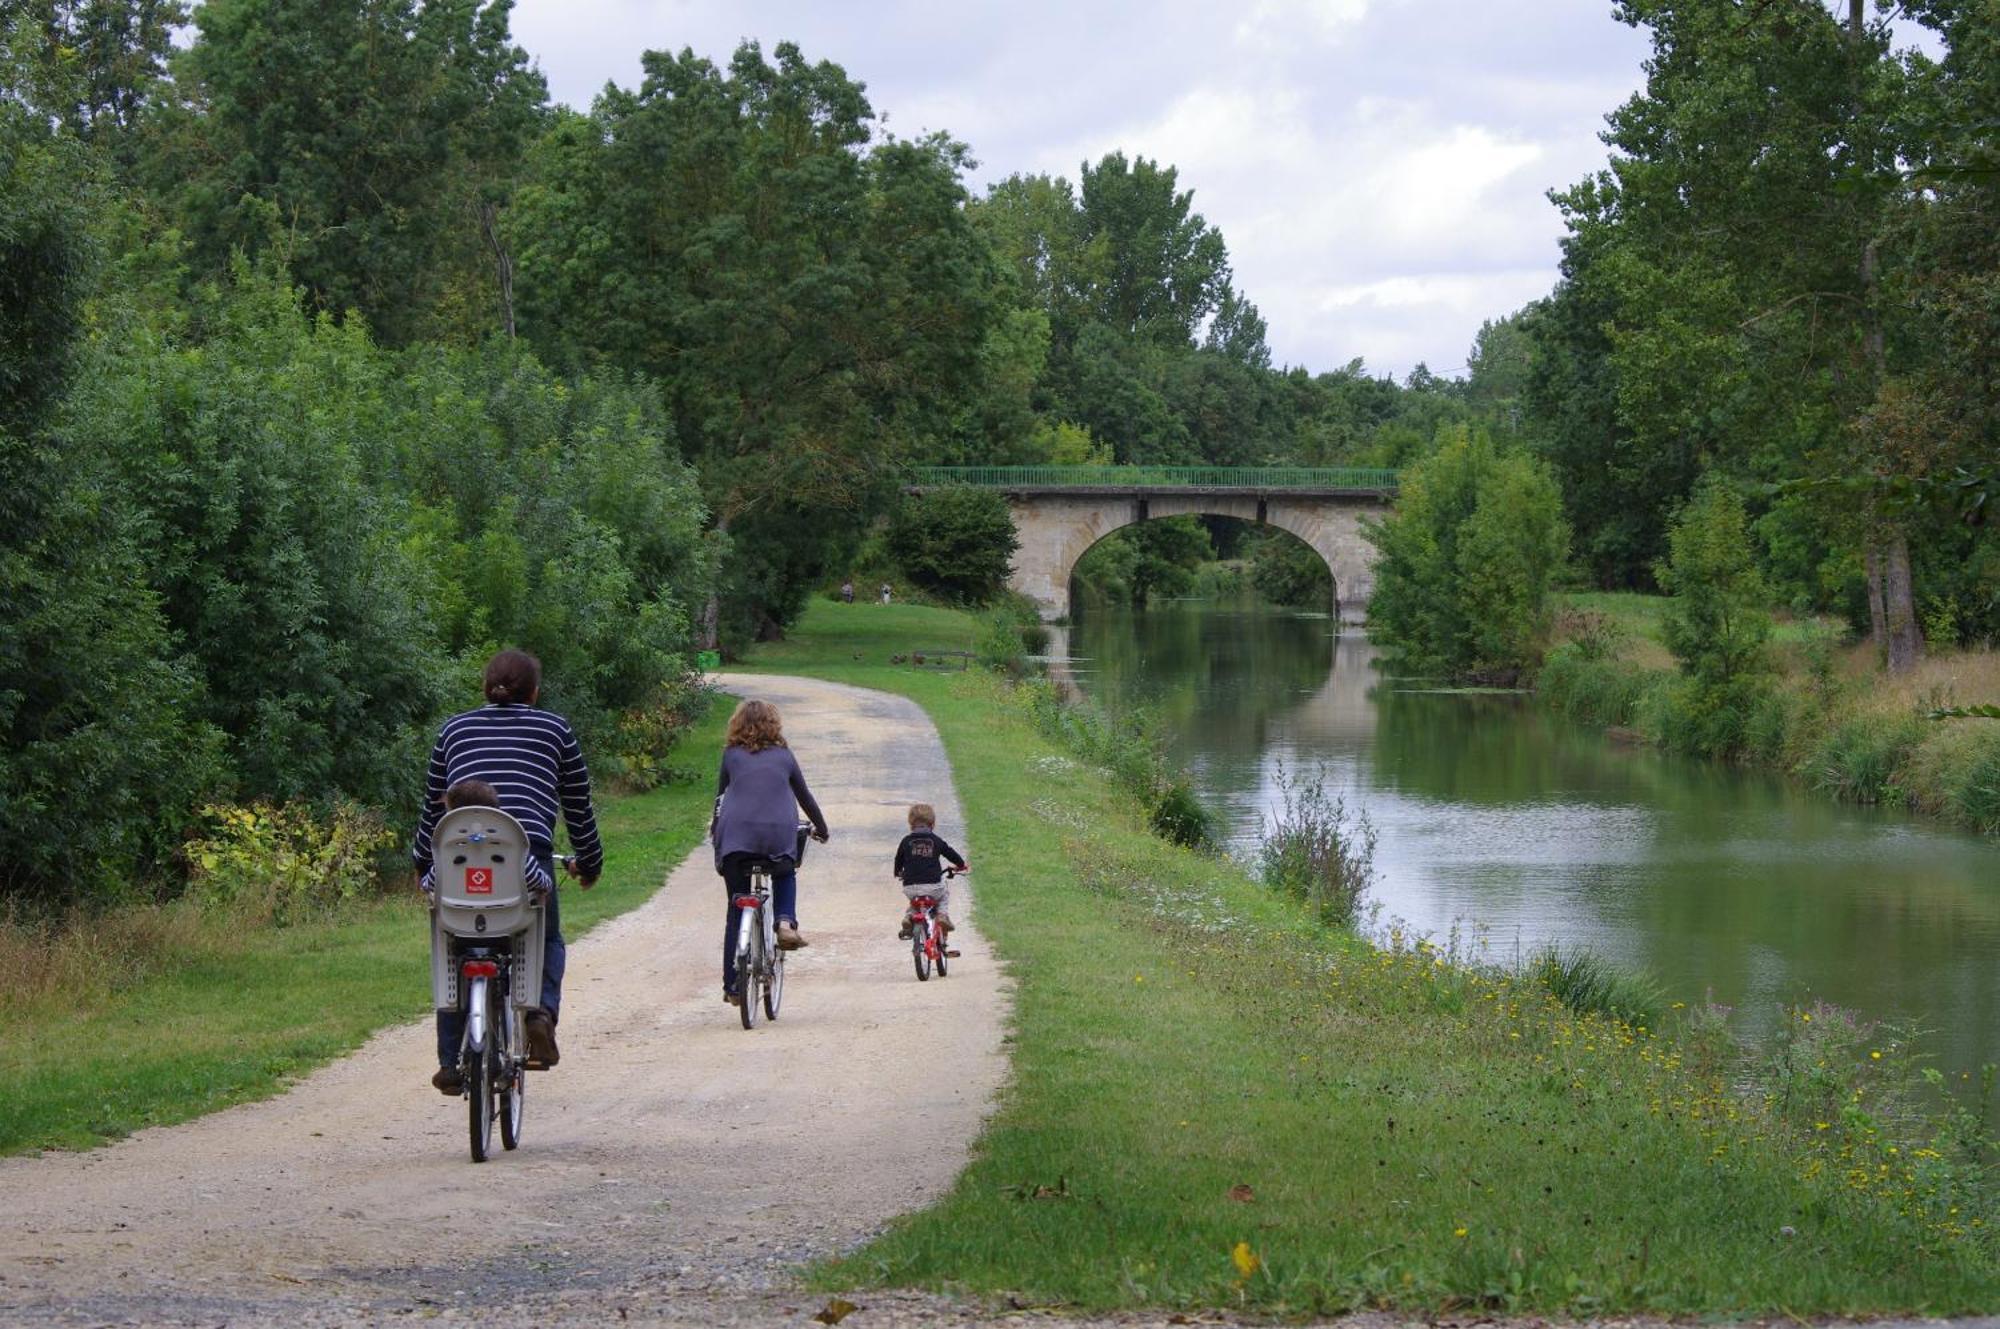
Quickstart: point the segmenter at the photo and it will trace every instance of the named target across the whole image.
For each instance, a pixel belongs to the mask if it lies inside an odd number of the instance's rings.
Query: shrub
[[[1725,684],[1705,684],[1695,678],[1666,676],[1663,682],[1644,691],[1634,709],[1639,728],[1653,741],[1678,753],[1723,758],[1738,756],[1746,750],[1753,718],[1764,704],[1770,690],[1764,680],[1744,679]]]
[[[646,704],[626,712],[620,721],[614,755],[620,785],[637,793],[654,788],[670,778],[666,758],[682,737],[707,713],[717,693],[698,675],[688,674],[659,685]]]
[[[1864,713],[1831,727],[1807,759],[1807,768],[1817,786],[1847,800],[1867,804],[1904,801],[1908,795],[1901,779],[1904,764],[1927,735],[1925,723],[1913,715],[1897,716]]]
[[[1437,452],[1404,472],[1397,510],[1367,531],[1380,554],[1369,610],[1370,628],[1407,670],[1452,678],[1511,682],[1540,663],[1550,631],[1549,591],[1569,549],[1560,493],[1544,465],[1529,455],[1499,452],[1488,438],[1459,426],[1446,430]]]
[[[1661,586],[1673,597],[1662,620],[1662,639],[1689,676],[1708,686],[1721,686],[1771,670],[1767,646],[1772,627],[1763,580],[1756,567],[1747,516],[1742,499],[1717,475],[1704,479],[1670,526],[1669,556],[1655,571]]]
[[[1327,794],[1323,767],[1307,780],[1280,767],[1275,778],[1280,800],[1276,815],[1262,823],[1256,864],[1265,883],[1307,903],[1325,924],[1351,928],[1361,917],[1364,901],[1374,882],[1375,831],[1364,812],[1351,817],[1341,796]]]
[[[1018,677],[1027,672],[1027,656],[1047,650],[1049,634],[1033,605],[1024,599],[1012,596],[992,608],[984,617],[982,632],[976,651],[978,662],[984,667]]]
[[[1250,578],[1251,584],[1261,597],[1272,604],[1294,608],[1326,610],[1332,607],[1334,590],[1330,571],[1319,554],[1300,540],[1285,533],[1273,531],[1257,542],[1252,556]]]
[[[1586,948],[1549,946],[1536,951],[1527,962],[1528,977],[1551,993],[1563,1006],[1579,1014],[1602,1014],[1636,1027],[1656,1028],[1664,1004],[1660,987],[1647,975],[1621,970]]]
[[[1948,723],[1932,728],[1908,763],[1908,787],[1919,806],[1929,813],[1950,815],[1966,824],[1988,833],[2000,831],[2000,723]]]
[[[995,491],[949,485],[906,500],[894,512],[885,535],[886,548],[912,583],[950,602],[972,605],[988,603],[1003,590],[1019,542],[1005,497]]]
[[[323,915],[366,894],[375,883],[378,858],[400,839],[374,813],[350,803],[339,803],[323,818],[301,803],[237,806],[213,805],[201,810],[211,829],[189,842],[185,851],[190,871],[190,896],[206,908],[221,909],[256,921],[285,924]]]
[[[1622,726],[1631,724],[1648,683],[1656,674],[1636,666],[1608,658],[1592,657],[1572,641],[1553,649],[1538,675],[1536,686],[1544,701],[1568,718],[1596,726]]]

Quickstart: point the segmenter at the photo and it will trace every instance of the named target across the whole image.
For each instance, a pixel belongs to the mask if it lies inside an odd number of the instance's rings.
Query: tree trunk
[[[1903,530],[1899,527],[1890,534],[1883,556],[1883,592],[1887,625],[1887,662],[1890,673],[1901,673],[1913,668],[1922,656],[1923,642],[1915,610],[1907,539]]]
[[[1868,602],[1870,617],[1870,638],[1878,665],[1886,661],[1887,645],[1887,615],[1884,597],[1882,549],[1878,541],[1872,534],[1868,539],[1865,551]]]
[[[500,239],[497,228],[497,209],[492,202],[482,200],[480,204],[480,219],[482,235],[494,256],[504,332],[510,340],[516,336],[513,290],[513,268],[511,256]]]
[[[705,601],[701,613],[699,627],[699,648],[703,650],[719,651],[719,594],[712,587]],[[716,528],[717,534],[726,535],[729,519],[725,516],[718,519]]]

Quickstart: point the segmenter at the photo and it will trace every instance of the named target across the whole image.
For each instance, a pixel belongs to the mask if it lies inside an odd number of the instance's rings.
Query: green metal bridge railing
[[[1110,489],[1121,490],[1153,488],[1190,489],[1296,489],[1393,492],[1397,489],[1398,470],[1386,468],[1329,467],[1087,466],[966,466],[912,468],[910,481],[917,486],[960,485],[995,488]]]

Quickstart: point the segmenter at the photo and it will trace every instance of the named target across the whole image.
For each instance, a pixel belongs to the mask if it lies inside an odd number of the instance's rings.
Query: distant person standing
[[[843,603],[851,604],[854,600],[855,589],[851,578],[844,581],[840,588],[840,595]]]
[[[887,605],[891,603],[892,595],[892,588],[890,583],[886,581],[880,585],[880,601],[883,605]]]

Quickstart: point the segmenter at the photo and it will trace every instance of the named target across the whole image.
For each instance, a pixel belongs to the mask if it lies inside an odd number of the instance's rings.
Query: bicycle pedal
[[[529,1071],[545,1071],[550,1069],[549,1064],[533,1058],[523,1059],[522,1068]]]
[[[960,958],[961,952],[956,949],[948,949],[943,952],[947,958]]]

